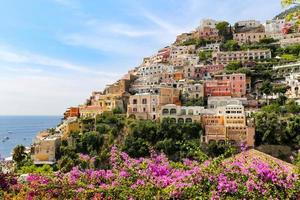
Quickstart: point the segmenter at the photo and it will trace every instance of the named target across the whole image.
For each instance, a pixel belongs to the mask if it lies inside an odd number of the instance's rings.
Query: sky
[[[61,115],[68,107],[82,104],[90,95],[92,91],[102,91],[106,85],[114,82],[129,70],[140,64],[143,57],[152,55],[159,49],[172,43],[178,34],[191,31],[197,27],[202,18],[211,18],[219,20],[225,20],[233,23],[239,20],[254,19],[262,21],[270,19],[283,10],[280,4],[280,0],[111,0],[107,1],[101,0],[28,0],[24,1],[16,0],[0,0],[1,4],[0,9],[0,115]]]

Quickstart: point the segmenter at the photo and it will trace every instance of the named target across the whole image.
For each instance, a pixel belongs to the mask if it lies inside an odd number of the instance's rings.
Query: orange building
[[[182,72],[175,72],[173,75],[173,79],[176,81],[178,81],[184,79],[184,73]]]
[[[70,117],[78,117],[80,116],[79,109],[78,107],[71,107],[67,109],[64,114],[64,119],[66,119]]]

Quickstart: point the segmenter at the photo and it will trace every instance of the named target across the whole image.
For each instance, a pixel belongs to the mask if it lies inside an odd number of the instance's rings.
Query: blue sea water
[[[54,128],[61,120],[62,116],[0,116],[0,157],[9,157],[14,147],[20,144],[26,146],[30,146],[36,134],[40,131],[44,130],[48,128]],[[7,137],[10,139],[5,139]]]

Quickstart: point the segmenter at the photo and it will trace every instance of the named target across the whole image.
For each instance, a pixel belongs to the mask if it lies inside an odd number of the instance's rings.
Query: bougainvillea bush
[[[84,169],[80,166],[73,168],[70,172],[65,174],[58,172],[51,175],[46,175],[30,174],[24,182],[18,181],[8,175],[2,175],[1,184],[2,196],[6,199],[97,199],[295,199],[299,198],[300,188],[300,182],[297,174],[281,163],[273,162],[274,163],[267,162],[259,157],[251,157],[247,154],[243,154],[233,159],[225,159],[219,158],[201,163],[187,159],[179,163],[169,161],[165,155],[161,154],[152,153],[150,158],[145,158],[135,159],[131,158],[125,153],[120,152],[116,147],[111,150],[111,170],[100,170]],[[89,162],[87,155],[84,159]]]

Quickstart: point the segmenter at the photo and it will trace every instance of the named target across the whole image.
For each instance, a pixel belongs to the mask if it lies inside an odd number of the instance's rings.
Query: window
[[[137,108],[133,108],[133,112],[137,112]]]
[[[192,123],[192,119],[190,118],[186,118],[186,123]]]
[[[133,99],[133,104],[137,104],[137,99]]]
[[[176,115],[177,112],[175,108],[174,108],[170,110],[170,114],[172,115]]]
[[[164,114],[162,115],[168,115],[169,114],[169,110],[167,109],[163,109],[162,113]]]
[[[147,104],[147,99],[142,99],[142,104]]]
[[[183,118],[179,118],[178,121],[178,123],[183,124],[184,123],[184,119]]]

